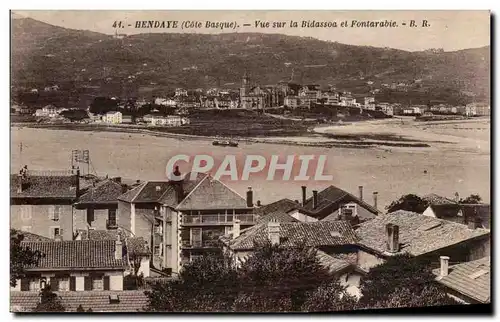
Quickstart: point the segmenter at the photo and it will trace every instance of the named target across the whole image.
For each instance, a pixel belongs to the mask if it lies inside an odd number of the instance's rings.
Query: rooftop
[[[22,242],[23,246],[28,247],[32,250],[38,250],[45,255],[36,266],[28,268],[30,270],[58,270],[65,269],[76,270],[80,269],[84,270],[107,269],[123,269],[125,264],[122,259],[115,259],[115,240],[81,240],[79,241],[61,241],[39,242]]]
[[[285,222],[301,222],[282,210],[276,210],[278,211],[271,212],[260,216],[257,221],[257,224],[264,223],[266,223],[272,220],[282,223]]]
[[[148,304],[148,299],[144,292],[139,290],[131,291],[83,291],[61,292],[56,292],[67,312],[75,312],[81,304],[86,312],[90,307],[93,312],[127,312],[142,311]],[[11,291],[10,306],[12,312],[22,312],[31,311],[39,302],[39,292]],[[110,304],[110,296],[118,296],[119,302]]]
[[[432,193],[422,197],[422,199],[426,201],[430,204],[433,205],[452,204],[458,204],[455,201],[445,197],[440,196],[434,193]]]
[[[484,236],[489,236],[489,231],[484,229],[470,229],[465,225],[431,217],[408,211],[399,210],[395,212],[379,216],[360,225],[356,233],[360,239],[359,244],[383,254],[386,250],[386,224],[390,223],[399,226],[399,240],[401,247],[401,252],[407,252],[414,256],[418,256],[450,246],[454,245],[473,238]]]
[[[22,234],[23,236],[23,241],[26,242],[36,242],[49,241],[53,241],[53,239],[52,239],[38,235],[32,233],[14,229],[11,229],[15,231],[17,235]]]
[[[58,176],[59,175],[49,176],[38,176],[28,175],[23,181],[23,187],[22,192],[18,192],[18,184],[21,179],[17,174],[12,174],[10,180],[10,188],[11,198],[54,198],[73,199],[77,197],[76,180],[76,175]]]
[[[78,202],[79,204],[94,203],[100,204],[101,203],[117,203],[119,196],[123,194],[123,186],[119,183],[111,179],[109,179],[98,183],[94,186],[89,187],[88,191],[79,198]]]
[[[303,209],[312,214],[318,214],[328,207],[334,206],[338,204],[349,202],[355,202],[359,204],[371,212],[374,216],[365,215],[366,219],[371,219],[375,217],[379,212],[376,208],[363,201],[351,194],[335,186],[331,185],[318,193],[317,207],[315,209],[313,206],[313,197],[307,199],[304,205]]]
[[[350,245],[356,244],[357,240],[355,233],[349,223],[344,221],[319,221],[310,223],[298,222],[286,222],[280,223],[280,244],[285,246],[292,247],[303,243],[307,246],[312,247]],[[239,237],[233,240],[231,234],[223,236],[221,240],[233,250],[249,250],[254,248],[257,244],[262,243],[268,240],[267,223],[261,223],[249,228],[242,230]]]
[[[299,209],[301,208],[301,205],[298,203],[289,199],[285,198],[269,204],[265,205],[262,206],[256,209],[256,214],[259,215],[263,215],[271,213],[280,211],[281,212],[287,213],[292,210]]]
[[[221,182],[208,175],[199,182],[177,207],[177,209],[184,210],[216,209],[243,209],[248,208],[247,206],[246,199]]]
[[[142,183],[133,189],[126,192],[118,197],[118,200],[134,203],[160,203],[172,206],[177,206],[177,199],[174,184],[168,181],[147,181]],[[187,194],[206,176],[202,174],[198,174],[195,180],[189,180],[191,174],[187,172],[185,179],[182,183],[184,194]]]
[[[439,276],[440,272],[440,268],[433,270],[433,273],[438,276],[436,280],[440,283],[456,291],[482,303],[490,303],[491,299],[491,295],[490,257],[488,256],[477,260],[458,264],[450,266],[448,275],[443,277]]]

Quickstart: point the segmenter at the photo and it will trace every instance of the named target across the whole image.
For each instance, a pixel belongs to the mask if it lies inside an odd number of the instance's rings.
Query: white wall
[[[436,216],[434,212],[430,206],[427,207],[427,208],[422,214],[426,216],[433,217],[435,218]]]

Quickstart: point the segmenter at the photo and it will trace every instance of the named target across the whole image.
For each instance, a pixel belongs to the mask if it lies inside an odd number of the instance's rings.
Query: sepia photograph
[[[490,260],[491,256],[491,12],[486,10],[340,11],[244,10],[10,10],[10,312],[88,313],[285,313],[312,312],[348,314],[434,312],[492,313]]]

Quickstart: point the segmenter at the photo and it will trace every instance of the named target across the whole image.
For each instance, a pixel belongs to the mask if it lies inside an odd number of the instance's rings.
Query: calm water
[[[248,186],[252,186],[254,193],[254,199],[267,203],[286,197],[292,199],[301,199],[301,185],[308,185],[308,196],[312,195],[312,189],[321,189],[332,184],[357,195],[359,185],[363,185],[365,199],[372,204],[372,191],[379,191],[378,204],[380,209],[403,194],[410,193],[425,194],[433,192],[442,195],[452,197],[456,191],[462,196],[478,192],[485,201],[489,201],[490,187],[490,157],[486,154],[477,154],[462,151],[456,147],[438,147],[423,149],[393,149],[389,152],[376,149],[321,148],[290,146],[274,144],[242,144],[237,148],[218,147],[212,146],[211,141],[192,141],[155,137],[138,134],[131,134],[107,132],[90,132],[21,128],[12,129],[11,162],[11,172],[17,172],[24,163],[32,170],[54,170],[69,169],[71,162],[71,150],[76,149],[89,149],[91,159],[91,168],[99,175],[119,176],[132,180],[165,180],[165,165],[173,155],[184,154],[193,156],[197,154],[208,154],[213,156],[218,165],[227,153],[238,154],[239,167],[243,166],[242,160],[246,154],[268,155],[277,154],[282,156],[304,154],[327,155],[327,166],[324,173],[333,175],[332,182],[308,181],[285,181],[279,180],[267,181],[265,175],[251,175],[249,181],[234,181],[222,176],[222,180],[239,193],[244,194]],[[189,171],[189,167],[181,164],[181,172]],[[298,163],[293,170],[298,172]],[[22,154],[19,146],[22,141]]]

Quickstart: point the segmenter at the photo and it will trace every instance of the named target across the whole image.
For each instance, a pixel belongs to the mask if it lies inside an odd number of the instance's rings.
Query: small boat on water
[[[222,141],[216,140],[215,142],[214,140],[212,144],[215,146],[225,146],[234,147],[238,147],[238,142],[232,141]]]

